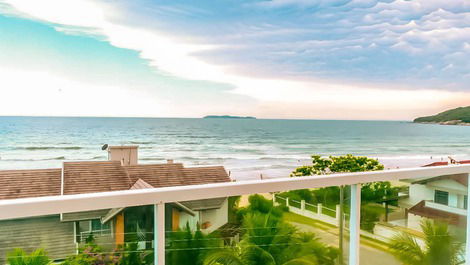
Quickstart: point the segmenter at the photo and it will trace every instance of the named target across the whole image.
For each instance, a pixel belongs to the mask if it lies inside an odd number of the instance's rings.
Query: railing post
[[[465,263],[468,265],[470,265],[470,207],[468,207],[468,201],[470,198],[470,187],[467,187],[467,218],[466,237],[466,244]],[[470,174],[467,174],[468,183],[470,183]]]
[[[350,230],[349,253],[349,265],[359,265],[360,239],[360,221],[361,199],[361,184],[355,184],[351,186],[351,195],[350,218]]]
[[[301,200],[301,206],[300,204],[301,208],[302,214],[305,210],[305,200]]]
[[[154,204],[154,265],[165,265],[165,203]]]
[[[317,213],[318,215],[322,215],[322,203],[318,203],[317,206]]]
[[[286,197],[286,206],[289,207],[289,197]]]
[[[335,218],[338,222],[341,218],[341,206],[339,203],[337,206],[336,204],[335,215],[336,213]]]

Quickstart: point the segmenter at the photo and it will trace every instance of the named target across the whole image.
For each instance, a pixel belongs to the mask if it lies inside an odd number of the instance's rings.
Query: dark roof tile
[[[14,199],[32,197],[52,196],[61,194],[61,168],[56,169],[18,170],[6,170],[0,171],[0,199]]]
[[[64,195],[125,190],[130,189],[139,178],[153,187],[163,187],[227,182],[231,181],[223,166],[204,167],[184,168],[182,164],[177,163],[157,164],[145,164],[129,166],[122,166],[119,161],[82,161],[78,162],[64,162],[63,167],[63,179],[64,177],[63,192]],[[31,170],[12,170],[0,171],[0,199],[12,199],[30,197],[61,195],[61,180],[62,169],[57,169]]]
[[[101,162],[64,162],[64,195],[73,194],[101,192],[123,190],[129,189],[133,183],[128,177],[127,173],[121,165],[119,161],[105,161]]]

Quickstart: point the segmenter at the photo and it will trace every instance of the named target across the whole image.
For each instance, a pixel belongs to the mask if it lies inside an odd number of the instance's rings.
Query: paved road
[[[361,245],[360,252],[360,265],[402,265],[391,254],[381,250],[365,245]],[[307,225],[298,223],[291,222],[301,231],[304,232],[314,232],[320,239],[320,240],[326,244],[337,247],[339,243],[339,239],[337,231],[327,231]],[[344,243],[345,259],[347,265],[348,249],[348,240],[345,238]]]

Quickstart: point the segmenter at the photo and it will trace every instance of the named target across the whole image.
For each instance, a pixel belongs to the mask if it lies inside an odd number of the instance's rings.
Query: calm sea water
[[[470,127],[413,124],[409,122],[371,121],[274,120],[197,119],[150,118],[62,118],[40,117],[0,117],[0,169],[39,168],[60,167],[63,161],[74,160],[107,160],[107,152],[100,150],[103,144],[117,145],[126,144],[136,144],[140,146],[139,154],[141,163],[162,163],[169,159],[189,165],[224,165],[231,173],[233,177],[238,179],[255,178],[262,174],[268,177],[286,176],[296,166],[308,163],[310,154],[333,155],[350,154],[371,156],[379,159],[389,167],[417,166],[429,162],[444,159],[449,155],[459,159],[470,159]]]

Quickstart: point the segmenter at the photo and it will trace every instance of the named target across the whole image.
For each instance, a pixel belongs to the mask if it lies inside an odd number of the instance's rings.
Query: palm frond
[[[413,237],[408,234],[403,232],[398,234],[393,237],[390,243],[390,246],[392,250],[392,254],[405,265],[424,265],[425,255],[423,251],[420,246]]]
[[[14,249],[13,251],[7,254],[7,263],[11,265],[47,265],[51,263],[51,260],[48,258],[44,249],[37,249],[29,254],[27,254],[24,250],[20,249]]]
[[[463,248],[463,243],[459,242],[449,231],[447,223],[427,220],[422,222],[421,226],[425,237],[427,256],[426,254],[427,263],[431,265],[455,265],[460,263],[460,255],[459,255]]]
[[[318,263],[316,262],[311,261],[306,259],[301,258],[297,259],[291,260],[285,263],[282,264],[284,265],[318,265]]]
[[[255,245],[249,245],[245,247],[244,246],[241,257],[245,264],[250,265],[255,265],[259,264],[268,265],[276,265],[276,261],[275,260],[271,254],[265,250]]]
[[[234,250],[229,249],[225,249],[223,250],[218,250],[210,253],[206,256],[204,260],[203,265],[246,265],[242,260],[238,252]]]

